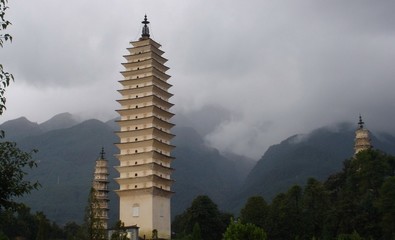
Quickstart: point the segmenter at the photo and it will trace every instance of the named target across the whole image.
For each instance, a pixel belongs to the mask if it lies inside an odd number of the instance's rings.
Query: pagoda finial
[[[362,120],[361,113],[359,116],[359,120],[358,124],[360,129],[363,129],[364,122]]]
[[[144,16],[144,21],[141,22],[144,24],[144,25],[142,29],[142,33],[141,37],[142,39],[146,39],[150,37],[148,25],[150,23],[147,19],[147,15]]]
[[[105,159],[105,155],[104,148],[103,146],[100,153],[100,159]]]

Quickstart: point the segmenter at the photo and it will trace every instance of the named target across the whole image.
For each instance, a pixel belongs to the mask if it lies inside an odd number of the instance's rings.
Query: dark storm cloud
[[[206,106],[218,106],[229,114],[207,134],[206,139],[212,146],[258,158],[267,147],[295,133],[304,133],[321,126],[341,121],[355,121],[360,112],[365,117],[367,126],[374,130],[384,130],[394,132],[395,74],[395,28],[395,1],[224,1],[127,1],[69,1],[47,0],[36,2],[13,2],[9,14],[13,23],[14,44],[4,47],[0,60],[17,76],[16,92],[22,92],[34,99],[49,102],[44,96],[37,97],[44,88],[48,96],[58,96],[48,108],[52,111],[40,110],[40,116],[50,117],[59,106],[66,109],[58,111],[83,112],[88,115],[100,114],[110,117],[117,106],[114,100],[119,97],[115,90],[120,87],[117,82],[121,77],[119,73],[128,42],[138,38],[143,15],[148,13],[152,37],[162,44],[170,69],[173,99],[176,111],[188,115],[196,114]],[[12,116],[20,116],[22,111],[28,115],[29,110],[23,110],[23,103],[13,102],[10,98],[12,109],[19,109]]]

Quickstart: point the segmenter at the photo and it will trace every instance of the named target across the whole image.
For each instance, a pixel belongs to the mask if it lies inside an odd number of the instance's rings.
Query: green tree
[[[343,167],[342,171],[332,175],[328,178],[324,184],[325,188],[328,192],[330,201],[329,209],[328,209],[326,218],[324,226],[324,233],[325,239],[329,239],[336,238],[338,234],[346,232],[350,234],[353,230],[353,227],[348,219],[352,219],[356,210],[356,205],[354,189],[349,189],[352,191],[345,191],[345,187],[347,182],[348,182],[347,178],[352,172],[351,167],[350,169],[352,159],[348,159],[343,162]]]
[[[14,142],[0,142],[0,162],[1,160],[0,169],[0,211],[3,209],[15,209],[22,204],[15,202],[14,197],[20,197],[31,192],[32,190],[36,189],[40,186],[38,182],[31,182],[24,179],[27,173],[25,168],[30,168],[37,167],[37,163],[32,158],[32,153],[36,152],[34,149],[31,153],[25,152],[18,148]]]
[[[8,238],[13,239],[17,237],[23,237],[29,239],[35,239],[37,232],[37,223],[36,219],[30,212],[30,208],[24,205],[20,205],[16,210],[10,209],[5,210],[1,212],[0,217],[0,228],[3,232]]]
[[[50,228],[50,224],[48,220],[45,215],[41,212],[37,212],[35,218],[36,216],[36,220],[38,223],[38,227],[37,234],[35,239],[38,240],[44,240],[48,239],[48,233]]]
[[[323,228],[328,208],[330,204],[329,199],[329,195],[322,183],[312,178],[311,177],[308,181],[303,193],[303,222],[305,227],[304,230],[304,239],[310,239],[314,237],[319,238],[323,235]]]
[[[64,231],[56,223],[49,221],[43,212],[37,212],[33,215],[30,211],[30,208],[24,205],[20,205],[16,210],[10,209],[5,210],[0,212],[0,233],[10,239],[39,239],[65,239],[66,235]],[[77,239],[82,239],[80,238],[74,238]]]
[[[83,239],[83,230],[81,226],[74,222],[69,222],[67,223],[66,223],[63,229],[64,231],[65,236],[67,240],[78,240]]]
[[[379,190],[380,196],[375,203],[378,209],[381,214],[381,221],[380,223],[384,237],[384,239],[395,239],[395,176],[390,176],[392,177],[387,178]]]
[[[265,225],[267,221],[268,213],[268,206],[266,202],[263,197],[259,196],[253,196],[248,199],[246,204],[245,205],[241,210],[240,215],[240,219],[241,223],[245,224],[246,223],[250,223],[262,228],[265,228]]]
[[[340,234],[337,238],[337,240],[363,240],[363,239],[356,231],[352,231],[354,232],[350,234]]]
[[[242,223],[238,221],[236,222],[232,220],[230,224],[223,235],[223,240],[242,240],[240,239],[247,240],[263,240],[267,239],[267,236],[263,229],[255,225],[250,223],[242,224]]]
[[[380,190],[386,180],[395,174],[395,158],[380,151],[376,150],[366,150],[360,152],[354,157],[344,162],[344,166],[343,171],[332,176],[325,182],[325,186],[329,194],[330,202],[329,209],[326,215],[326,220],[324,226],[325,237],[330,238],[334,238],[341,234],[351,234],[356,230],[362,238],[369,239],[382,239],[383,230],[379,223],[383,221],[380,210],[377,204],[378,200],[381,196]]]
[[[268,236],[269,239],[286,239],[284,234],[284,230],[288,227],[285,226],[285,201],[286,195],[283,193],[278,193],[272,201],[271,205],[269,207],[269,218],[270,220],[268,224],[266,229]]]
[[[64,230],[55,222],[50,222],[52,221],[48,220],[50,224],[49,227],[49,234],[48,232],[49,239],[59,240],[62,239],[66,239],[66,235]]]
[[[96,197],[96,190],[93,188],[91,188],[88,199],[88,204],[85,210],[84,225],[83,224],[84,234],[84,238],[90,240],[103,240],[107,239],[106,232],[104,228],[103,224],[100,218],[100,213],[99,202],[97,198]]]
[[[5,71],[2,64],[0,64],[0,115],[3,115],[2,114],[6,108],[5,105],[6,101],[5,94],[5,90],[9,85],[11,80],[14,80],[13,75]],[[5,14],[8,7],[7,5],[8,1],[6,0],[0,0],[0,47],[4,47],[3,46],[4,41],[12,41],[12,37],[11,35],[6,33],[5,34],[1,33],[8,28],[7,27],[12,24],[5,18]],[[4,134],[2,131],[0,136],[4,136]]]
[[[195,225],[194,225],[192,234],[191,239],[194,240],[200,240],[202,239],[200,226],[199,223],[195,223]]]
[[[186,210],[180,215],[176,216],[174,222],[173,220],[172,228],[176,234],[177,239],[181,239],[193,233],[193,229],[196,223],[198,223],[200,227],[201,231],[201,235],[203,240],[216,240],[221,239],[222,233],[226,230],[227,222],[229,222],[230,215],[220,212],[216,204],[207,196],[197,196],[193,201],[190,207]]]
[[[346,177],[338,198],[335,204],[337,212],[340,227],[338,233],[343,233],[350,234],[355,230],[364,238],[370,238],[377,239],[381,237],[382,233],[379,225],[380,219],[380,215],[378,210],[374,203],[379,196],[379,190],[387,177],[394,174],[394,170],[391,164],[393,157],[377,150],[365,150],[357,154],[354,158],[350,160],[346,170]]]
[[[285,193],[278,194],[269,206],[269,220],[266,229],[269,239],[391,239],[395,239],[395,157],[383,153],[377,150],[366,150],[359,153],[354,157],[344,161],[344,166],[342,171],[329,177],[325,184],[310,178],[302,194],[300,187],[294,186]]]
[[[287,233],[288,236],[287,239],[299,239],[303,234],[302,201],[303,192],[301,186],[296,185],[291,187],[286,194],[285,203],[285,225],[288,226]]]
[[[302,202],[302,190],[300,186],[295,185],[288,190],[285,194],[283,193],[279,194],[273,199],[272,203],[269,208],[269,219],[266,230],[268,235],[268,239],[294,239],[302,237],[303,233]]]

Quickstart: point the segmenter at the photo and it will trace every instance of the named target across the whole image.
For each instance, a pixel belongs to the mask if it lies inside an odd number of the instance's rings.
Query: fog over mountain
[[[175,181],[171,189],[176,192],[172,198],[172,216],[179,214],[188,207],[194,198],[199,195],[207,195],[224,210],[236,214],[250,196],[261,195],[269,202],[277,194],[286,190],[294,184],[304,185],[307,179],[311,177],[322,180],[341,169],[343,161],[352,157],[356,123],[340,123],[316,129],[311,132],[291,136],[271,146],[262,155],[258,162],[242,156],[227,152],[221,152],[217,149],[207,145],[202,136],[207,129],[196,130],[205,123],[214,126],[222,119],[227,116],[226,112],[209,108],[204,111],[212,117],[199,120],[197,116],[188,122],[188,116],[179,115],[174,121],[181,123],[172,129],[176,136],[171,143],[177,147],[171,154],[176,158],[172,165],[175,170],[172,177]],[[20,147],[29,151],[34,148],[40,150],[34,156],[39,165],[29,173],[28,178],[41,183],[42,187],[21,199],[36,211],[43,211],[51,219],[63,224],[69,221],[81,222],[92,180],[95,161],[99,155],[100,149],[104,147],[108,161],[111,181],[109,189],[114,190],[119,186],[112,180],[119,175],[113,167],[119,164],[115,157],[118,150],[114,144],[119,140],[115,133],[117,126],[113,121],[104,122],[94,119],[79,122],[76,117],[68,113],[63,113],[55,116],[41,124],[34,123],[23,117],[8,121],[0,125],[0,129],[6,130],[6,138],[16,141]],[[390,154],[395,154],[395,136],[387,133],[379,133],[371,132],[373,146]],[[114,191],[110,191],[110,214],[111,222],[118,218],[118,199]]]
[[[115,0],[110,3],[104,0],[80,1],[43,0],[39,1],[10,1],[6,16],[13,24],[7,29],[13,36],[13,42],[0,49],[0,63],[15,76],[16,81],[7,90],[7,110],[2,117],[1,122],[25,115],[31,121],[41,123],[59,112],[69,112],[80,116],[84,119],[95,118],[105,121],[116,117],[114,110],[119,107],[115,100],[121,96],[115,91],[121,87],[117,81],[121,79],[122,62],[129,41],[138,39],[144,14],[149,15],[151,37],[163,45],[164,55],[168,60],[171,90],[174,96],[171,100],[175,105],[174,112],[199,121],[195,127],[204,137],[207,144],[224,152],[229,151],[258,159],[269,146],[295,134],[309,132],[316,128],[343,121],[356,122],[360,112],[371,130],[395,133],[394,89],[395,63],[395,2],[360,0],[340,1],[289,0],[281,1],[253,0],[249,1],[219,0],[209,4],[204,1],[163,1],[147,0],[127,1]],[[212,107],[220,111],[216,112],[205,110]]]

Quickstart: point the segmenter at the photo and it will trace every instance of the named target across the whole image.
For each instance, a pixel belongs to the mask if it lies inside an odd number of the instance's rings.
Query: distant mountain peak
[[[67,112],[65,112],[56,115],[50,119],[40,124],[40,128],[44,131],[49,131],[57,129],[62,129],[71,127],[81,122],[73,115]]]
[[[21,139],[27,136],[29,136],[36,135],[41,133],[41,130],[38,124],[30,121],[25,117],[19,117],[19,118],[7,121],[0,125],[0,129],[5,131],[5,135],[6,139],[15,141],[19,139]]]
[[[3,123],[2,125],[6,125],[18,123],[29,123],[34,124],[34,123],[30,121],[25,117],[23,116],[15,119],[9,120]]]

